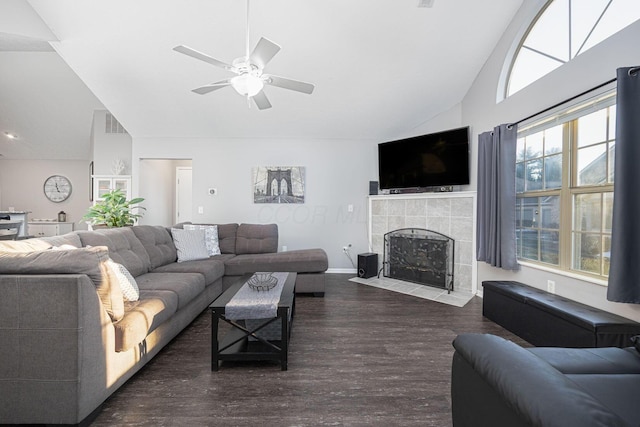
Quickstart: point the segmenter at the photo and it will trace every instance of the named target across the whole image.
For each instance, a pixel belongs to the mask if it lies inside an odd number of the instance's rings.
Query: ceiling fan
[[[227,86],[231,86],[241,95],[252,99],[260,110],[271,108],[272,106],[263,90],[265,84],[308,94],[312,94],[315,85],[308,83],[263,73],[264,68],[280,49],[280,46],[262,36],[253,51],[249,52],[249,16],[250,0],[247,0],[247,20],[246,43],[246,55],[235,59],[230,64],[226,63],[189,47],[183,45],[175,46],[173,50],[232,72],[236,76],[193,89],[192,92],[202,95],[209,93]]]

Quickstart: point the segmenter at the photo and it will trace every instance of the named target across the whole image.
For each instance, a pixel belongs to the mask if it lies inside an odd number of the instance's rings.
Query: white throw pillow
[[[209,256],[205,241],[205,230],[188,230],[172,228],[171,231],[174,244],[177,250],[178,262],[183,262],[193,260],[207,259]]]
[[[106,264],[116,278],[122,291],[124,301],[139,301],[139,288],[135,279],[126,268],[126,267],[109,259]]]
[[[219,241],[218,230],[217,225],[208,225],[190,224],[186,224],[183,226],[185,230],[205,230],[205,242],[208,252],[209,256],[220,255],[221,253],[219,246]]]

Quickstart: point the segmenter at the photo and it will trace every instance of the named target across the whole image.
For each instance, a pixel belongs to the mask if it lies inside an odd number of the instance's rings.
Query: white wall
[[[462,103],[462,122],[471,126],[473,138],[472,162],[475,167],[477,160],[477,135],[499,124],[514,122],[614,78],[618,67],[640,65],[640,50],[637,42],[640,38],[640,21],[634,24],[608,40],[586,52],[571,62],[500,103],[496,104],[498,84],[506,56],[513,49],[518,37],[532,20],[540,5],[525,2],[478,76]],[[478,282],[485,280],[516,280],[545,290],[548,278],[556,282],[556,292],[572,299],[640,321],[640,306],[606,302],[606,290],[604,286],[564,275],[555,274],[535,268],[523,267],[517,272],[509,272],[479,263]],[[475,190],[476,172],[472,170],[472,186]]]
[[[409,131],[398,137],[398,139],[438,132],[450,129],[452,129],[464,126],[462,122],[462,106],[460,102],[451,108],[422,123]]]
[[[113,174],[112,169],[113,162],[118,159],[123,161],[126,167],[121,174],[126,175],[131,174],[131,152],[132,140],[131,136],[127,133],[122,134],[105,132],[105,125],[107,110],[94,111],[91,142],[94,164],[94,174],[99,175],[109,175]]]
[[[330,268],[354,268],[341,250],[344,245],[353,244],[353,255],[368,251],[366,212],[369,181],[377,179],[377,141],[278,139],[190,139],[168,138],[133,138],[133,159],[191,158],[193,171],[193,210],[194,222],[228,223],[277,223],[279,227],[279,246],[286,245],[289,250],[319,247],[327,250]],[[252,196],[251,169],[255,166],[306,166],[306,203],[296,205],[254,204]],[[145,184],[137,182],[142,162],[135,160],[133,170],[135,195],[151,197],[150,193],[143,194],[141,190]],[[212,186],[218,189],[218,196],[209,196],[206,190]],[[199,205],[203,207],[204,215],[197,214]],[[353,213],[348,212],[348,204],[353,204]]]
[[[89,200],[89,188],[90,184],[89,169],[89,162],[85,160],[0,160],[0,182],[2,197],[0,205],[0,210],[8,210],[9,205],[18,210],[32,211],[28,218],[48,219],[57,217],[58,212],[65,211],[67,215],[67,221],[75,221],[75,229],[87,229],[86,223],[80,222],[82,217],[91,204]],[[50,176],[56,174],[62,175],[70,179],[72,186],[72,193],[66,201],[59,203],[50,202],[45,196],[43,190],[44,181]]]

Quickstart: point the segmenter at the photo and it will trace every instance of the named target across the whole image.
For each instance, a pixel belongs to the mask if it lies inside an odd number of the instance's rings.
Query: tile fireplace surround
[[[475,245],[476,227],[474,216],[476,209],[476,192],[449,192],[447,193],[429,193],[369,196],[368,222],[369,234],[369,244],[372,252],[379,254],[379,268],[382,267],[384,248],[384,233],[404,228],[423,228],[441,233],[455,239],[454,280],[454,290],[473,293],[477,293],[477,270],[475,256]]]

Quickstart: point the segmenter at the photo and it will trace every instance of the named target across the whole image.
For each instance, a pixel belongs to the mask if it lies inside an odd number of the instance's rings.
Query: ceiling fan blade
[[[272,106],[263,90],[261,91],[260,92],[252,97],[255,103],[259,110],[262,110],[271,108]]]
[[[225,80],[209,84],[192,90],[192,92],[202,95],[203,95],[230,85],[230,79],[226,79],[228,80]]]
[[[218,60],[210,56],[198,51],[183,45],[180,45],[173,48],[173,50],[178,52],[200,60],[206,62],[215,66],[223,68],[227,70],[234,71],[234,67],[231,65]]]
[[[250,61],[261,69],[263,69],[268,62],[276,55],[281,48],[280,46],[263,37],[261,38],[253,51],[250,56]]]
[[[279,87],[308,94],[312,93],[315,87],[313,84],[308,83],[290,79],[276,76],[272,75],[263,75],[263,77],[266,77],[265,82],[268,84]]]

